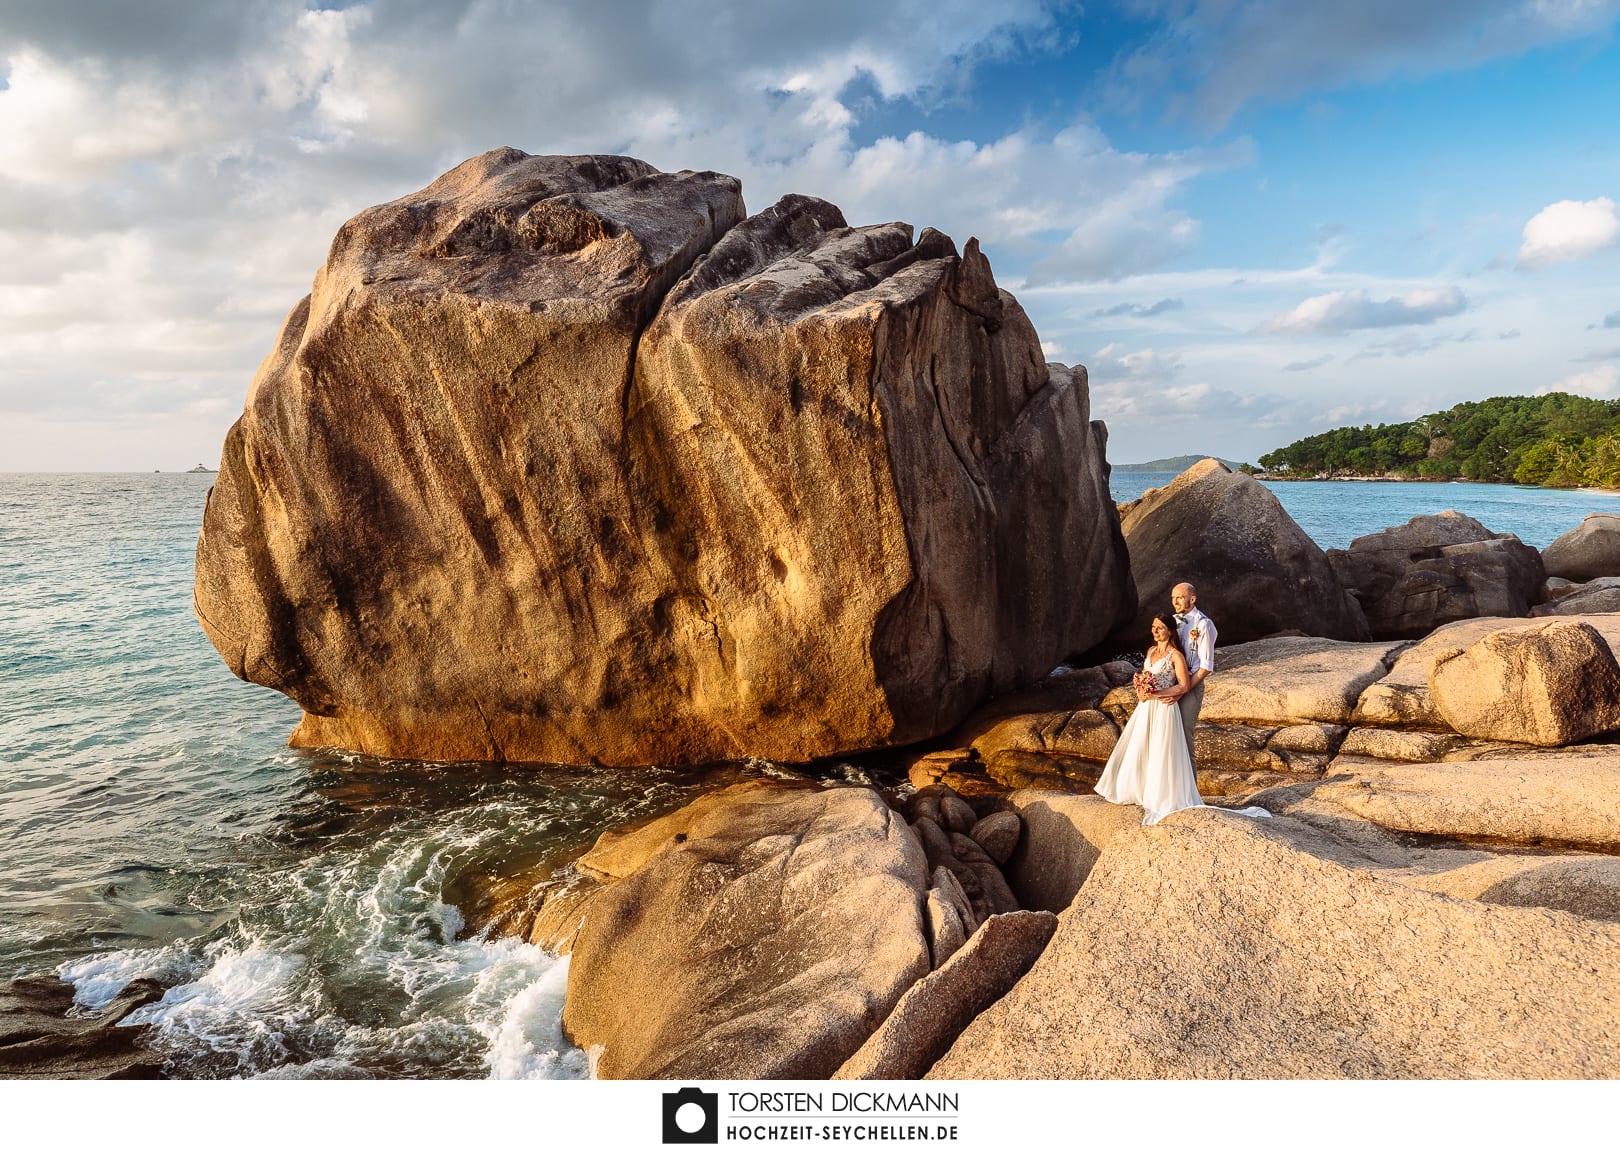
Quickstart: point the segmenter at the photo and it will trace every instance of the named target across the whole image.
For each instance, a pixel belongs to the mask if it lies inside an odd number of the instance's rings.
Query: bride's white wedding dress
[[[1144,826],[1155,824],[1176,810],[1204,805],[1196,786],[1193,762],[1188,756],[1179,707],[1150,698],[1139,703],[1126,725],[1094,791],[1112,803],[1137,803],[1145,809]],[[1164,691],[1176,683],[1173,659],[1168,655],[1144,668],[1155,677],[1156,691]]]

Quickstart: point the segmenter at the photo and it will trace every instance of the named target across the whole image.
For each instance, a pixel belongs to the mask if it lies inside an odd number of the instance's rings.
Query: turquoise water
[[[0,475],[0,931],[0,978],[59,970],[88,1007],[106,1002],[131,978],[150,975],[173,987],[164,1001],[141,1011],[179,1076],[575,1077],[586,1074],[585,1056],[562,1041],[558,1025],[567,964],[529,945],[465,930],[465,910],[478,892],[591,842],[604,826],[675,807],[705,784],[693,774],[425,764],[289,751],[284,745],[299,710],[279,694],[234,679],[201,632],[190,611],[193,553],[209,476],[181,475]]]
[[[716,777],[668,772],[410,763],[290,751],[283,744],[299,713],[283,696],[232,678],[191,615],[192,560],[209,475],[0,475],[0,919],[0,978],[59,970],[89,1006],[106,1002],[129,978],[155,976],[172,990],[143,1014],[176,1076],[572,1077],[586,1074],[585,1058],[559,1035],[566,963],[515,940],[491,938],[466,924],[481,892],[590,843],[602,827],[674,807]],[[1331,546],[1423,512],[1453,507],[1541,546],[1594,510],[1615,509],[1614,496],[1472,485],[1276,484],[1277,497],[1320,543]],[[1172,477],[1117,473],[1113,493],[1121,501]],[[722,778],[773,770],[766,764],[722,770]]]
[[[1494,484],[1308,481],[1291,481],[1265,484],[1294,520],[1323,548],[1346,548],[1353,539],[1402,523],[1416,516],[1454,509],[1475,518],[1492,531],[1514,533],[1526,543],[1542,549],[1592,512],[1620,513],[1620,495],[1591,491],[1566,491]],[[1170,483],[1176,474],[1115,472],[1111,475],[1111,491],[1116,503],[1136,499],[1146,490]]]

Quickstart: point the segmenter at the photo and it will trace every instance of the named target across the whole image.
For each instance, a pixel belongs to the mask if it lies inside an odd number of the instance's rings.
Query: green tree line
[[[1405,423],[1344,427],[1307,437],[1259,457],[1260,466],[1269,472],[1296,476],[1331,475],[1379,476],[1523,483],[1557,487],[1620,487],[1620,400],[1604,401],[1563,393],[1534,396],[1502,397],[1470,402]]]

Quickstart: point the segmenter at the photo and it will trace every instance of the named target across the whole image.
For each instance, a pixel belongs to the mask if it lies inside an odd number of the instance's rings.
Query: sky
[[[322,6],[295,0],[198,5],[188,0],[0,0],[0,471],[164,471],[217,463],[222,441],[284,316],[306,291],[338,226],[361,209],[416,190],[464,159],[500,145],[537,153],[626,153],[666,170],[713,169],[740,177],[750,211],[793,191],[831,199],[854,225],[900,220],[981,242],[998,278],[1030,314],[1051,360],[1088,367],[1094,418],[1107,420],[1114,463],[1198,453],[1245,460],[1334,425],[1405,420],[1467,400],[1561,390],[1620,399],[1620,0],[1127,0],[1093,4],[1016,0],[822,0],[807,2],[389,0]]]

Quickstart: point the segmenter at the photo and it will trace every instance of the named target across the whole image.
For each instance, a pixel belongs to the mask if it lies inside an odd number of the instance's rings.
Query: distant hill
[[[1352,476],[1524,483],[1558,487],[1620,487],[1620,400],[1601,400],[1555,392],[1546,395],[1498,397],[1466,403],[1401,424],[1349,426],[1310,436],[1261,456],[1259,462],[1271,475],[1307,478]]]
[[[1140,463],[1121,464],[1116,462],[1110,466],[1114,472],[1182,472],[1202,460],[1210,457],[1206,455],[1184,455]],[[1239,470],[1243,465],[1239,463],[1215,457],[1234,471]]]

